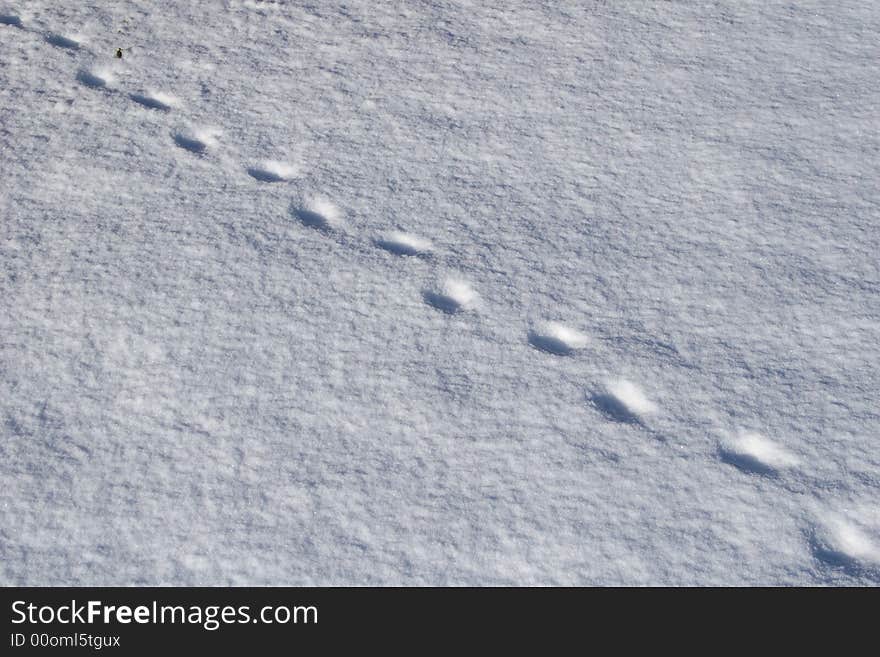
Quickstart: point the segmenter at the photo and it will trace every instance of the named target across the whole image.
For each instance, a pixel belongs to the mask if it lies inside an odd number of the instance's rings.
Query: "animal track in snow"
[[[478,299],[478,295],[468,283],[460,279],[454,278],[447,278],[437,290],[426,290],[423,294],[424,301],[435,308],[449,314],[453,314],[474,308]]]
[[[375,243],[380,247],[394,254],[409,256],[424,255],[428,253],[432,250],[432,246],[431,242],[423,238],[410,234],[397,231],[377,239]]]
[[[644,419],[657,411],[657,406],[647,398],[639,386],[627,380],[620,379],[607,383],[604,390],[600,393],[593,396],[592,401],[601,411],[615,421],[633,424],[642,424]]]
[[[818,559],[832,566],[880,568],[880,543],[869,535],[865,528],[861,527],[851,520],[838,515],[831,515],[818,522],[812,534],[813,552]]]
[[[528,335],[528,341],[534,348],[556,355],[569,355],[579,349],[585,347],[588,342],[587,336],[571,328],[557,322],[543,322],[531,330]]]
[[[782,470],[796,465],[798,461],[794,455],[772,441],[759,434],[750,432],[741,434],[740,436],[721,445],[720,452],[722,459],[726,462],[744,471],[762,474],[775,474]]]
[[[64,49],[75,50],[79,49],[80,44],[77,40],[55,33],[50,33],[45,36],[45,40],[52,45]]]
[[[196,131],[186,132],[176,132],[173,136],[174,142],[180,147],[193,153],[202,155],[217,147],[216,131],[209,129],[201,129]]]
[[[291,213],[306,226],[312,228],[325,231],[338,230],[342,228],[342,214],[338,207],[330,201],[322,197],[315,197],[302,206],[291,208]]]
[[[264,182],[282,182],[292,179],[297,173],[297,168],[282,162],[268,160],[257,166],[251,167],[247,169],[248,174],[257,180]]]
[[[151,92],[144,94],[130,94],[130,98],[135,102],[147,108],[164,111],[168,111],[173,107],[177,106],[180,102],[174,96],[160,92]]]
[[[14,26],[15,27],[22,28],[22,22],[19,16],[10,14],[2,14],[0,17],[0,25]]]
[[[101,69],[91,70],[82,69],[77,74],[76,79],[81,83],[89,87],[98,89],[109,86],[114,80],[113,76],[109,73]]]

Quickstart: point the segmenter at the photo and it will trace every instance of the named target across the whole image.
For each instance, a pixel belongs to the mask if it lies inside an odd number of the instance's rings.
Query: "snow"
[[[0,1],[0,583],[37,585],[410,584],[793,584],[876,585],[880,580],[880,366],[880,134],[877,130],[880,7],[868,0],[839,3],[726,2],[678,3],[387,2],[64,3],[42,0]]]

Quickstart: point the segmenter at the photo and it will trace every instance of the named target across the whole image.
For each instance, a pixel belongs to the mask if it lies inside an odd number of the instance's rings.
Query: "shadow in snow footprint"
[[[447,314],[454,314],[473,308],[478,300],[477,294],[468,283],[454,278],[447,279],[438,290],[424,290],[422,299],[429,305]]]
[[[329,222],[327,221],[326,217],[315,211],[303,208],[298,208],[293,210],[294,215],[305,225],[308,227],[323,230],[329,230],[330,228]]]
[[[556,322],[544,322],[528,332],[528,342],[535,348],[548,353],[561,356],[568,356],[587,345],[588,340],[586,336],[575,330]]]
[[[49,34],[45,36],[45,40],[50,44],[57,47],[66,49],[75,50],[79,48],[79,42],[76,41],[58,34]]]
[[[529,342],[532,346],[542,351],[561,356],[571,355],[575,350],[567,343],[555,337],[542,335],[534,331],[530,331],[528,336]]]
[[[720,447],[718,452],[721,460],[725,463],[733,466],[746,473],[763,475],[768,476],[774,476],[779,473],[776,469],[764,463],[752,456],[731,451],[724,447]]]
[[[273,183],[288,181],[296,175],[297,168],[285,163],[271,160],[267,160],[261,164],[247,169],[247,173],[255,179],[262,182]]]
[[[208,143],[195,136],[182,134],[183,133],[176,133],[172,136],[176,145],[195,154],[202,155],[206,153],[208,149]]]
[[[773,476],[779,474],[782,470],[797,465],[798,459],[782,447],[774,442],[759,434],[751,432],[746,432],[734,439],[726,442],[719,447],[719,455],[722,461],[747,473]]]
[[[0,25],[5,25],[17,27],[22,28],[22,23],[20,17],[15,15],[10,15],[0,15]]]
[[[612,420],[623,423],[645,426],[644,418],[656,412],[658,407],[645,396],[641,388],[632,382],[621,379],[606,384],[604,389],[591,397],[592,403],[603,413]]]
[[[169,111],[172,106],[170,100],[159,95],[130,94],[131,100],[147,108],[164,111]]]
[[[599,393],[591,396],[591,402],[603,413],[612,420],[623,423],[630,424],[642,424],[640,418],[634,413],[620,400],[611,394],[605,393]]]
[[[77,73],[76,79],[81,83],[91,88],[104,88],[107,84],[107,79],[96,74],[85,70],[82,70]]]
[[[841,518],[833,518],[817,524],[806,535],[814,557],[823,564],[857,578],[866,577],[880,581],[880,549],[867,533],[852,523]]]
[[[331,202],[323,199],[316,199],[303,206],[298,206],[292,205],[289,212],[304,225],[308,227],[323,231],[329,231],[340,228],[341,222],[341,213],[337,207]]]
[[[428,291],[423,292],[423,298],[426,303],[443,312],[450,314],[454,314],[460,311],[462,307],[460,303],[455,299],[451,297],[438,292]]]
[[[431,243],[427,240],[414,235],[401,232],[395,232],[375,240],[375,244],[379,247],[396,255],[403,256],[423,256],[428,255],[432,248]]]
[[[250,176],[259,181],[272,183],[285,181],[285,178],[275,173],[261,168],[252,167],[247,169],[247,172]]]

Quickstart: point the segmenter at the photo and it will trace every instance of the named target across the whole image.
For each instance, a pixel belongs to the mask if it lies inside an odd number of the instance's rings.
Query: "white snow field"
[[[880,6],[875,0],[682,2],[612,1],[221,2],[0,0],[0,583],[28,585],[413,585],[760,584],[877,585],[880,581]]]

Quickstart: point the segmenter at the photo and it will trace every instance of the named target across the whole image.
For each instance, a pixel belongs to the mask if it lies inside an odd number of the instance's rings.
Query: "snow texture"
[[[819,1],[487,3],[466,0],[188,3],[160,0],[101,3],[0,0],[0,583],[34,585],[411,584],[807,584],[880,584],[880,145],[880,5],[872,0]]]

